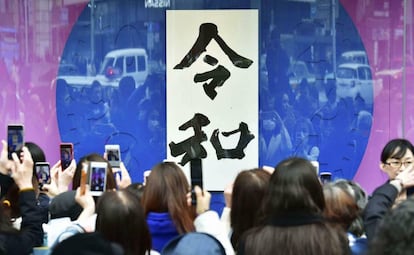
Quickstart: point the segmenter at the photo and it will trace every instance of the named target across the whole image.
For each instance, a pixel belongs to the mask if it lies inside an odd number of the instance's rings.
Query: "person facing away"
[[[316,169],[308,160],[296,157],[292,157],[281,161],[276,167],[270,179],[269,190],[264,202],[264,207],[262,221],[259,226],[253,228],[247,231],[240,241],[237,254],[261,255],[282,254],[297,255],[295,254],[321,255],[335,255],[350,254],[345,232],[339,230],[323,219],[323,212],[325,208],[325,202],[321,184],[316,173]]]
[[[188,195],[190,190],[190,186],[185,176],[183,171],[176,163],[170,162],[162,162],[153,167],[148,177],[143,194],[142,201],[143,206],[152,239],[152,248],[160,252],[167,242],[180,234],[194,231],[195,229],[193,222],[195,218],[195,214],[191,207],[191,200]]]
[[[232,187],[231,193],[229,198],[226,197],[226,206],[223,211],[222,216],[222,220],[229,215],[230,217],[230,225],[229,234],[234,249],[236,249],[240,238],[243,234],[243,233],[257,224],[259,208],[261,208],[264,198],[267,193],[270,179],[270,173],[260,168],[256,168],[254,169],[246,170],[242,171],[237,175]],[[226,191],[224,196],[227,196]]]

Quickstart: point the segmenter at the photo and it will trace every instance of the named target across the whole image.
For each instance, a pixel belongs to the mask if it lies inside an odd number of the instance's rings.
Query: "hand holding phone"
[[[50,170],[50,166],[49,162],[37,162],[35,165],[35,171],[36,175],[39,185],[39,189],[42,190],[43,190],[43,185],[46,184],[50,184],[51,180]]]
[[[63,171],[68,168],[72,161],[74,157],[73,154],[73,144],[71,143],[61,143],[60,146],[60,152],[61,166]]]
[[[80,194],[83,195],[85,194],[86,190],[86,184],[88,179],[87,174],[88,176],[88,163],[84,162],[82,164],[81,174],[80,185]]]
[[[14,152],[18,153],[23,148],[24,144],[24,130],[23,125],[19,124],[9,124],[7,127],[7,137],[8,155],[8,159],[12,159],[12,153]]]

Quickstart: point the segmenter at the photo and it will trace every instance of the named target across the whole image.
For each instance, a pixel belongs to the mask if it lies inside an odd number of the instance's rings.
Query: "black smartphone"
[[[43,185],[45,184],[49,184],[51,180],[50,173],[50,166],[49,162],[36,162],[35,165],[35,171],[36,175],[39,185],[39,189],[42,190],[43,190]]]
[[[197,185],[198,186],[203,190],[203,183],[202,164],[202,160],[199,158],[195,158],[197,159],[191,159],[190,164],[190,168],[191,188],[192,186],[191,194],[192,204],[195,205],[196,203],[196,196],[194,191],[194,187]]]
[[[24,130],[23,125],[19,124],[9,124],[7,127],[7,134],[8,154],[8,158],[12,160],[12,156],[11,156],[13,152],[19,153],[22,149],[24,145]]]
[[[121,159],[120,146],[117,144],[109,144],[105,145],[105,150],[107,158],[107,159],[112,167],[115,168],[119,168],[120,166]]]
[[[60,146],[60,155],[62,171],[68,168],[74,156],[73,155],[73,144],[71,143],[61,143]]]
[[[89,175],[88,182],[92,196],[100,196],[106,189],[107,175],[108,167],[108,163],[106,162],[101,162],[93,161],[89,163]]]

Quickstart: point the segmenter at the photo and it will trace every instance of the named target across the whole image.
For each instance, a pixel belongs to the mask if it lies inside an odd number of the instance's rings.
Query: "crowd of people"
[[[181,167],[173,162],[160,162],[152,168],[144,184],[133,183],[123,162],[118,168],[112,168],[104,155],[94,154],[84,155],[76,165],[75,160],[64,170],[59,161],[51,167],[51,183],[43,184],[40,190],[34,171],[35,162],[46,162],[46,156],[41,148],[32,142],[26,142],[22,150],[12,154],[12,159],[8,158],[7,141],[2,141],[3,148],[0,155],[0,179],[1,191],[0,222],[0,254],[31,254],[43,245],[51,255],[76,254],[174,255],[201,254],[223,255],[242,254],[303,254],[352,255],[410,254],[414,247],[413,232],[414,198],[410,198],[414,184],[414,147],[408,140],[398,138],[389,141],[384,147],[380,159],[380,168],[390,179],[374,191],[370,196],[353,180],[338,179],[322,184],[315,167],[308,159],[300,157],[288,157],[282,160],[273,168],[242,169],[232,183],[224,188],[225,206],[220,214],[210,208],[211,193],[197,186],[191,187]],[[92,196],[89,186],[84,184],[82,173],[85,164],[96,162],[108,162],[106,190],[101,196]],[[196,198],[196,204],[192,203],[192,191]],[[120,175],[113,174],[120,171]]]

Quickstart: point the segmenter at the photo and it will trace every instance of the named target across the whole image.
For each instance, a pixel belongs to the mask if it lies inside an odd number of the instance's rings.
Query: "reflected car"
[[[290,66],[288,70],[289,78],[289,84],[290,84],[292,88],[296,88],[301,82],[303,79],[307,79],[308,84],[314,84],[316,81],[316,77],[314,74],[310,73],[305,62],[301,61],[294,61]]]
[[[369,65],[354,63],[346,63],[338,66],[337,70],[336,85],[337,91],[337,96],[341,98],[349,97],[355,99],[358,94],[364,99],[366,105],[372,105],[373,101],[373,83],[371,69]]]

